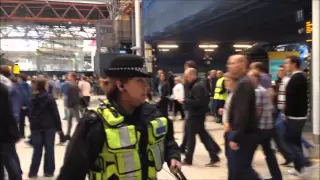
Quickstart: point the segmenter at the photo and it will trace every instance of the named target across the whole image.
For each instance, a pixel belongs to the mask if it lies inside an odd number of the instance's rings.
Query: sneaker
[[[290,169],[288,170],[288,174],[295,176],[296,176],[300,177],[301,175],[301,173],[297,171],[297,170],[293,168],[294,169]]]
[[[311,169],[307,168],[303,168],[302,167],[301,172],[296,171],[298,170],[293,169],[289,169],[288,172],[291,176],[292,175],[303,178],[307,178],[310,177],[311,173],[312,173]]]

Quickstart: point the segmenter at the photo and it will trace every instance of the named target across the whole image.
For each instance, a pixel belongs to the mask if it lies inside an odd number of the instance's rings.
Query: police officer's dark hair
[[[296,65],[296,68],[300,68],[301,64],[300,57],[292,55],[291,56],[287,56],[286,59],[289,59],[291,63]]]

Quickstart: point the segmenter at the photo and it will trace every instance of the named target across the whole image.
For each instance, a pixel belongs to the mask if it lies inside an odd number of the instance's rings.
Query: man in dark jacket
[[[228,71],[234,78],[238,79],[234,91],[229,107],[228,112],[228,119],[231,127],[231,131],[227,135],[228,142],[230,147],[227,154],[228,158],[229,180],[247,179],[254,180],[258,180],[260,179],[258,175],[251,166],[253,158],[254,153],[258,145],[259,140],[258,129],[258,121],[256,108],[255,91],[253,84],[250,80],[246,75],[247,68],[248,64],[248,60],[242,55],[234,55],[229,58],[227,66],[228,67]]]
[[[172,95],[174,84],[175,86],[174,82],[174,79],[175,77],[173,73],[171,72],[173,71],[169,71],[168,73],[167,80],[168,78],[168,83],[169,87],[168,85],[169,90],[167,91],[169,91],[169,95]],[[169,107],[169,111],[172,111],[173,109],[173,102],[175,101],[169,100],[169,105],[168,103]]]
[[[188,138],[187,137],[188,129],[187,125],[188,127],[187,119],[188,121],[188,112],[184,107],[185,112],[185,116],[186,116],[184,123],[184,132],[182,142],[180,146],[180,149],[181,153],[185,153],[187,149],[187,142]],[[184,71],[189,68],[192,68],[197,69],[195,61],[189,60],[184,63]],[[184,97],[187,97],[189,93],[190,88],[189,87],[188,83],[185,79],[184,84]]]
[[[20,79],[19,88],[20,86],[21,100],[22,100],[21,105],[20,118],[19,123],[19,127],[21,139],[25,137],[25,120],[27,116],[29,120],[29,112],[31,103],[32,95],[32,90],[31,86],[27,83],[27,76],[23,74],[20,74],[19,79]]]
[[[15,145],[19,138],[19,133],[15,118],[14,117],[12,111],[8,87],[2,83],[0,83],[0,115],[1,119],[0,124],[0,152],[1,156],[0,167],[0,179],[4,179],[4,170],[3,166],[5,167],[8,173],[9,179],[20,180],[22,179],[22,173],[20,165],[19,158],[17,154]]]
[[[199,81],[197,74],[197,70],[193,68],[189,68],[185,70],[184,76],[189,86],[190,90],[184,100],[178,100],[180,103],[185,105],[185,109],[188,111],[187,130],[187,150],[186,157],[183,163],[186,165],[192,165],[193,159],[193,155],[195,147],[196,140],[195,138],[196,134],[199,134],[200,138],[206,149],[209,153],[211,160],[207,166],[212,166],[216,163],[220,161],[219,156],[218,158],[217,153],[221,152],[219,146],[214,141],[206,130],[204,125],[205,121],[208,104],[208,99],[206,95],[206,91],[205,87],[203,83]]]
[[[217,74],[216,70],[211,70],[208,75],[208,76],[205,80],[207,90],[210,101],[209,102],[209,110],[211,114],[215,115],[215,109],[213,95],[214,97],[214,91],[216,86],[217,78]]]
[[[73,117],[75,117],[78,122],[80,118],[80,113],[79,109],[80,105],[80,90],[76,84],[77,76],[75,73],[71,72],[70,72],[67,77],[69,82],[70,82],[70,85],[67,92],[67,106],[69,110],[68,125],[68,127],[66,135],[66,139],[69,140],[70,138]]]

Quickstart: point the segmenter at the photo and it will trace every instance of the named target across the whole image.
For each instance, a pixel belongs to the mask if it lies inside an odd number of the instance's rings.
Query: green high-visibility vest
[[[127,124],[124,121],[124,117],[121,115],[112,107],[113,111],[108,108],[100,108],[91,109],[101,115],[105,122],[104,125],[106,137],[106,142],[101,153],[96,161],[95,165],[99,167],[100,171],[99,172],[91,170],[89,173],[90,180],[107,180],[112,176],[117,176],[119,180],[142,180],[142,166],[140,159],[139,150],[140,132],[136,130],[136,126]],[[147,149],[149,162],[148,173],[148,179],[156,179],[158,173],[162,168],[164,161],[164,143],[165,137],[168,131],[168,121],[166,117],[161,117],[149,122],[148,127],[148,144]],[[109,101],[105,101],[106,105]]]

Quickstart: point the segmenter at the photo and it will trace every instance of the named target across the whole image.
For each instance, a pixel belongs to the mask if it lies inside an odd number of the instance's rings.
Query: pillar
[[[144,45],[144,52],[146,63],[146,67],[148,72],[151,73],[153,72],[153,63],[152,50],[152,46],[149,44],[145,42]]]
[[[135,24],[136,46],[137,51],[136,52],[137,55],[141,56],[141,7],[140,0],[134,0],[135,4],[134,3],[135,7]]]
[[[315,144],[320,144],[320,113],[319,109],[320,109],[319,105],[320,97],[320,72],[319,74],[320,64],[319,62],[320,58],[320,29],[319,31],[320,25],[320,1],[318,0],[312,0],[312,53],[312,72],[311,70],[312,76],[312,104],[313,126],[313,130],[314,140]]]
[[[131,23],[131,39],[132,47],[136,46],[135,45],[135,20],[134,13],[131,13],[130,21]],[[134,52],[133,50],[132,52]]]

